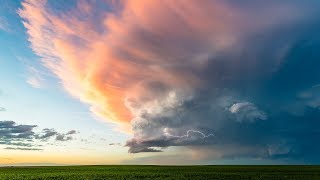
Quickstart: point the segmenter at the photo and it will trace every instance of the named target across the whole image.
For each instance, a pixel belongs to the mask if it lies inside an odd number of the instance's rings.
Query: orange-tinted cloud
[[[138,102],[157,103],[150,97],[170,97],[180,91],[188,96],[192,95],[193,90],[202,86],[204,82],[198,75],[207,65],[209,57],[215,56],[215,52],[231,48],[241,39],[243,33],[257,25],[250,22],[249,15],[240,9],[232,6],[225,1],[213,0],[194,1],[190,0],[163,0],[159,1],[151,0],[125,0],[117,2],[108,2],[111,10],[98,10],[94,8],[105,2],[99,2],[95,4],[90,1],[79,1],[75,8],[64,12],[55,12],[46,1],[26,0],[22,4],[19,14],[24,20],[24,24],[27,30],[32,49],[42,58],[43,63],[59,77],[65,89],[76,98],[91,105],[91,111],[97,115],[109,121],[120,124],[128,124],[138,112],[134,112],[132,106],[142,106]],[[162,95],[153,90],[162,88],[167,89],[167,95]]]

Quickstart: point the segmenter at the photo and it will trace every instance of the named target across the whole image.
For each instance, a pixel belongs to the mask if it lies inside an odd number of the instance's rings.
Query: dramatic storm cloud
[[[320,24],[316,18],[320,3],[316,1],[305,2],[284,0],[259,1],[247,0],[241,3],[234,0],[205,0],[200,2],[184,0],[141,1],[125,0],[115,2],[95,1],[78,1],[70,7],[60,7],[56,4],[44,1],[26,0],[18,12],[23,19],[33,51],[42,57],[42,63],[60,79],[65,89],[73,96],[90,105],[92,112],[108,121],[117,123],[122,130],[132,134],[133,138],[127,141],[130,153],[149,152],[161,152],[164,148],[172,146],[186,146],[201,151],[201,147],[220,151],[224,157],[238,157],[246,156],[268,158],[290,158],[308,161],[320,161],[311,158],[320,148],[315,143],[319,137],[319,104],[320,63],[318,50],[320,46],[318,33]],[[62,134],[58,134],[57,140],[69,140]]]

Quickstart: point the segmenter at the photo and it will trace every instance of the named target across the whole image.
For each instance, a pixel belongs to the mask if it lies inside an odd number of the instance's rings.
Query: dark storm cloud
[[[316,153],[320,150],[320,146],[317,142],[320,136],[320,122],[316,119],[320,119],[320,70],[320,51],[320,22],[312,17],[290,24],[277,25],[265,31],[252,34],[242,41],[235,49],[226,51],[212,57],[205,71],[200,73],[203,80],[207,81],[205,88],[201,88],[193,93],[192,97],[186,98],[182,95],[176,94],[172,99],[173,103],[169,104],[167,108],[163,108],[159,114],[151,113],[147,110],[141,111],[139,116],[133,121],[133,129],[136,133],[136,137],[126,143],[130,153],[149,152],[161,152],[163,148],[173,146],[192,146],[199,150],[204,149],[218,150],[223,154],[221,158],[254,158],[298,160],[301,162],[316,163],[320,162],[320,156]],[[200,139],[183,141],[170,135],[182,136],[190,129],[196,129],[204,133],[212,133],[216,135],[205,141]],[[170,90],[162,89],[160,94],[169,94]]]
[[[318,16],[320,2],[316,0],[305,1],[293,0],[277,1],[250,0],[200,1],[147,1],[143,3],[128,0],[119,2],[120,8],[115,7],[111,12],[101,11],[93,11],[95,6],[88,3],[85,9],[77,8],[60,15],[46,3],[24,2],[19,12],[24,21],[33,50],[41,57],[46,65],[58,76],[69,93],[92,106],[92,111],[98,116],[120,124],[130,123],[134,137],[126,143],[130,153],[151,152],[160,152],[171,146],[184,146],[203,154],[217,153],[222,158],[242,158],[293,159],[305,163],[319,163],[319,141],[320,114],[319,110],[320,58],[320,23]],[[54,138],[59,141],[67,141],[70,134],[56,133]],[[63,17],[72,17],[71,21]],[[83,14],[88,18],[83,21]],[[33,13],[34,8],[39,13]],[[93,66],[83,66],[88,63]]]
[[[165,132],[165,136],[157,138],[158,139],[147,140],[141,141],[134,139],[131,140],[126,143],[126,146],[130,147],[129,152],[130,153],[151,152],[162,152],[162,150],[156,149],[152,147],[158,147],[165,148],[171,146],[190,146],[203,145],[212,144],[214,143],[213,139],[214,135],[212,134],[206,135],[203,133],[199,131],[190,130],[184,135],[180,136],[176,136],[172,135],[167,132]]]

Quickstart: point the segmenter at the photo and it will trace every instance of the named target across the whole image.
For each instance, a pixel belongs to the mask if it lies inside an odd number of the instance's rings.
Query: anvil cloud
[[[131,153],[146,152],[158,152],[169,146],[224,147],[246,147],[244,152],[236,152],[228,156],[248,154],[267,158],[290,157],[302,157],[310,148],[310,144],[300,142],[303,134],[312,123],[320,124],[312,120],[319,115],[318,99],[311,98],[317,95],[300,96],[311,93],[310,88],[319,83],[320,77],[316,67],[320,63],[315,59],[320,55],[315,52],[311,55],[304,51],[317,47],[317,42],[309,41],[311,36],[316,37],[319,23],[315,18],[318,3],[311,0],[309,4],[298,1],[259,1],[247,0],[242,3],[232,0],[205,0],[200,2],[191,0],[161,1],[150,0],[140,1],[129,0],[113,1],[78,1],[70,7],[57,8],[57,4],[48,1],[25,0],[18,12],[23,19],[33,51],[41,57],[43,64],[51,70],[61,81],[65,89],[73,96],[90,105],[92,112],[106,120],[117,124],[125,130],[133,133],[133,138],[126,143]],[[309,69],[301,78],[295,74],[304,70]],[[298,122],[302,123],[302,129],[296,129]],[[304,82],[298,85],[289,81]],[[320,147],[315,147],[310,151],[314,152]],[[308,117],[308,121],[299,121]],[[314,136],[308,138],[313,141]]]

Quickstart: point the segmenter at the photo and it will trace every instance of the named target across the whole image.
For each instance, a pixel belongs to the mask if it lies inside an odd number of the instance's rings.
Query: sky
[[[0,165],[54,165],[77,164],[158,164],[162,165],[217,164],[319,164],[320,112],[320,22],[318,16],[320,2],[316,0],[303,1],[293,0],[245,0],[240,2],[236,0],[204,0],[200,2],[195,0],[69,0],[0,0]]]

